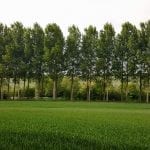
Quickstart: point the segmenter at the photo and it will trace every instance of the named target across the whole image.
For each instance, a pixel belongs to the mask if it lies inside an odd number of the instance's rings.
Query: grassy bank
[[[94,102],[90,103],[84,102],[59,102],[37,101],[2,101],[0,104],[0,149],[65,149],[63,150],[70,149],[136,149],[150,149],[150,105],[148,104],[103,103]]]

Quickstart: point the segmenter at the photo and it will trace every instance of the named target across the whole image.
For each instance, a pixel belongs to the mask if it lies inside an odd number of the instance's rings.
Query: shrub
[[[28,88],[30,89],[25,89],[24,93],[24,97],[31,98],[33,98],[35,95],[35,88]]]

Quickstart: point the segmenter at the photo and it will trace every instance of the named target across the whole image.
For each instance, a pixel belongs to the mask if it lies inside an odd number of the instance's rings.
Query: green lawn
[[[82,149],[96,150],[103,149],[136,149],[134,150],[143,149],[150,149],[150,104],[136,104],[114,103],[90,102],[92,103],[84,102],[59,102],[37,101],[0,101],[0,149],[12,150],[15,149],[36,149],[53,149],[75,150]]]

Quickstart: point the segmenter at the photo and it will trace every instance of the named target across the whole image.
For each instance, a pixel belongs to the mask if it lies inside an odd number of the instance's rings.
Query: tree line
[[[102,30],[98,31],[95,27],[91,25],[84,30],[82,34],[77,26],[73,25],[68,28],[68,36],[65,38],[59,26],[55,23],[49,24],[44,29],[37,23],[34,24],[32,28],[25,28],[21,22],[15,22],[9,27],[1,23],[0,24],[0,91],[1,99],[4,99],[4,91],[3,86],[4,82],[7,83],[7,96],[10,97],[15,98],[16,90],[16,85],[23,81],[24,84],[23,91],[30,88],[30,81],[33,80],[36,82],[35,91],[35,96],[36,98],[40,97],[43,86],[43,82],[46,77],[49,77],[53,82],[53,89],[52,91],[53,99],[57,98],[58,81],[65,76],[70,77],[70,99],[74,100],[74,89],[75,79],[78,78],[82,81],[86,81],[86,96],[89,102],[91,98],[92,82],[99,83],[102,89],[102,99],[108,101],[109,97],[108,88],[112,81],[120,81],[120,101],[128,100],[129,96],[129,82],[135,82],[138,86],[139,90],[138,97],[140,102],[142,98],[143,89],[147,89],[146,98],[148,102],[149,96],[150,74],[150,21],[140,23],[140,29],[137,29],[136,26],[127,21],[123,25],[120,33],[116,34],[113,26],[109,23],[105,24]],[[10,81],[13,80],[13,91],[10,95]]]

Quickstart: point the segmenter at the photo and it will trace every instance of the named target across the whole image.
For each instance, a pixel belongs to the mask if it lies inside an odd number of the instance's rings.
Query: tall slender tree
[[[50,76],[53,81],[53,99],[55,100],[57,96],[57,84],[58,80],[62,75],[64,59],[63,57],[64,39],[63,34],[60,28],[57,24],[48,24],[45,29],[45,54],[44,56],[47,68],[47,72],[48,72]]]
[[[25,88],[26,86],[25,87],[26,80],[27,78],[27,90],[29,90],[29,86],[30,80],[33,76],[33,70],[32,59],[34,55],[33,44],[33,42],[32,29],[28,28],[26,30],[25,28],[24,39],[25,48],[24,51],[25,55],[24,60],[25,65],[24,66],[25,73],[24,74],[24,90],[25,92]]]
[[[103,82],[104,100],[108,101],[108,85],[110,78],[111,76],[112,78],[112,63],[114,47],[115,37],[115,33],[114,29],[112,25],[108,23],[107,22],[104,26],[104,30],[101,30],[99,39],[98,43],[97,56],[97,64],[96,68],[98,75],[102,77],[103,78]]]
[[[16,91],[16,84],[18,79],[18,97],[20,97],[20,89],[19,87],[21,75],[23,61],[24,53],[24,28],[22,24],[23,23],[17,22],[15,22],[15,23],[11,25],[11,31],[13,43],[12,48],[12,54],[13,62],[12,60],[13,68],[13,74],[14,82],[13,99],[14,99]]]
[[[121,100],[122,102],[124,98],[123,94],[124,96],[123,86],[124,88],[125,77],[124,64],[123,66],[124,62],[124,58],[125,52],[123,50],[123,46],[121,40],[122,42],[122,36],[121,38],[120,34],[118,34],[115,41],[115,48],[113,54],[113,62],[112,60],[113,70],[112,68],[113,76],[116,77],[114,78],[118,80],[119,79],[121,83]]]
[[[137,46],[138,42],[136,42],[136,38],[134,37],[137,37],[137,30],[135,26],[128,22],[127,22],[122,25],[121,35],[120,33],[122,49],[123,58],[123,62],[122,64],[124,72],[125,80],[125,92],[126,102],[128,99],[128,93],[129,93],[128,89],[128,85],[130,77],[132,73],[131,72],[133,71],[131,66],[132,63],[131,62],[133,58],[133,57],[137,50]]]
[[[77,27],[73,25],[74,26],[69,27],[68,31],[69,33],[69,34],[66,41],[65,56],[65,61],[67,74],[71,79],[71,87],[70,100],[73,100],[74,90],[74,78],[78,76],[76,75],[79,75],[79,70],[80,56],[81,40],[81,34],[78,28],[79,27]]]
[[[86,80],[87,84],[87,100],[90,101],[91,95],[91,82],[95,74],[96,62],[96,51],[97,47],[98,33],[96,29],[96,27],[90,26],[84,30],[85,32],[83,36],[82,37],[82,41],[81,56],[80,67],[82,75],[81,74],[82,78],[82,79]]]
[[[32,47],[33,45],[33,54],[32,61],[33,69],[34,77],[36,81],[35,97],[38,98],[40,97],[41,89],[41,85],[40,87],[42,77],[44,72],[43,69],[44,69],[43,67],[43,63],[44,47],[44,32],[41,26],[37,23],[35,23],[33,27],[32,34],[31,34],[33,42]]]
[[[140,33],[140,47],[138,53],[137,70],[137,75],[139,78],[140,82],[139,87],[140,91],[139,98],[141,101],[141,96],[143,91],[141,90],[145,88],[148,90],[146,90],[147,94],[146,93],[147,97],[146,100],[148,103],[149,99],[150,82],[150,21],[146,21],[148,22],[142,23],[140,24],[141,28]]]
[[[3,56],[2,57],[4,65],[4,68],[5,78],[7,78],[7,96],[9,99],[10,95],[10,79],[13,78],[13,40],[12,36],[11,29],[10,27],[5,26],[4,31],[4,38],[5,52]]]
[[[3,50],[5,50],[4,46],[5,48],[4,41],[4,26],[1,22],[0,24],[0,99],[3,99],[3,85],[4,71],[4,66],[2,56],[4,55],[5,51]]]

